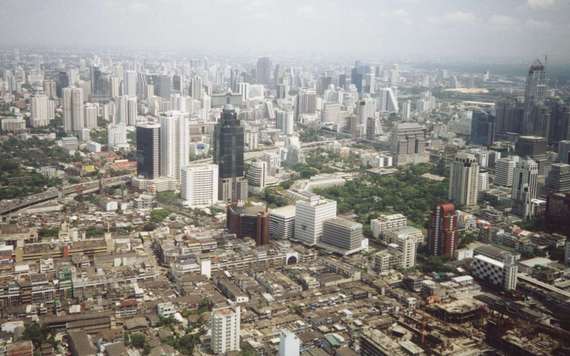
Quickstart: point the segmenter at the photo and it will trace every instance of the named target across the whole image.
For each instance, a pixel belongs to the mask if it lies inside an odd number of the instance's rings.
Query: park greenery
[[[158,208],[160,209],[153,209],[151,212],[151,222],[156,224],[161,222],[165,219],[170,215],[170,211],[166,209]]]
[[[369,224],[370,220],[383,213],[402,213],[407,217],[411,225],[426,228],[430,212],[436,204],[446,200],[447,194],[447,181],[439,182],[426,179],[420,176],[433,170],[433,166],[429,164],[422,164],[404,168],[395,174],[383,175],[363,174],[341,186],[315,191],[316,193],[337,201],[339,214],[352,213],[356,215],[359,222],[365,224]]]

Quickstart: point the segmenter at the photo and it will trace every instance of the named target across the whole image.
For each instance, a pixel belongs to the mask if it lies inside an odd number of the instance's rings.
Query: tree
[[[151,222],[155,223],[159,223],[161,222],[170,215],[170,211],[169,211],[165,209],[153,209],[151,212]]]
[[[142,334],[140,333],[136,333],[129,336],[130,345],[131,345],[136,348],[141,349],[143,349],[145,345],[146,341],[146,337]]]

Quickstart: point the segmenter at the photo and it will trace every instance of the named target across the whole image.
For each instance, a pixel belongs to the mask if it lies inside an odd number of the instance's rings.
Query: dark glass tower
[[[160,125],[156,124],[149,125],[141,125],[136,127],[136,132],[137,148],[136,152],[137,162],[137,173],[138,175],[148,179],[154,179],[160,177]]]
[[[237,113],[230,104],[224,107],[220,121],[216,124],[214,132],[214,163],[219,164],[219,179],[242,177],[244,176],[244,129],[237,118]]]
[[[473,114],[471,128],[471,142],[472,144],[488,146],[492,145],[494,143],[495,133],[495,122],[496,124],[495,116],[487,112],[483,111],[475,111]]]

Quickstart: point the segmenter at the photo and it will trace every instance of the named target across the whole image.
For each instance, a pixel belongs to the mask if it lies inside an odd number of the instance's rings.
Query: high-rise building
[[[396,244],[398,247],[398,249],[402,253],[401,268],[405,269],[414,268],[416,261],[416,251],[418,242],[417,229],[409,227],[406,227],[389,233],[393,236],[391,238],[391,242]]]
[[[451,203],[443,203],[437,205],[433,211],[431,217],[431,223],[428,232],[428,250],[432,256],[445,256],[449,258],[453,258],[458,244],[457,219],[455,212],[455,206]]]
[[[214,131],[214,146],[213,151],[214,161],[219,167],[219,173],[220,185],[229,185],[230,191],[222,187],[218,190],[219,196],[219,200],[225,201],[230,200],[234,202],[244,199],[240,195],[241,189],[238,189],[238,180],[244,176],[244,159],[245,131],[237,117],[237,114],[232,105],[226,105],[223,110],[220,121],[216,125]],[[229,196],[224,194],[231,194]]]
[[[381,88],[378,93],[377,106],[378,111],[382,113],[398,113],[399,109],[397,97],[395,93],[393,88]]]
[[[125,95],[129,97],[136,97],[137,95],[137,78],[138,76],[136,71],[126,70],[128,71],[124,71],[123,78],[123,95]]]
[[[547,196],[547,200],[545,216],[545,220],[546,230],[550,232],[555,232],[567,235],[570,230],[570,193],[552,193]]]
[[[214,164],[205,164],[201,165],[189,165],[181,168],[181,196],[187,205],[193,208],[198,207],[205,207],[210,206],[217,202],[218,198],[218,166]]]
[[[426,151],[426,128],[416,123],[407,122],[398,124],[392,134],[392,149],[394,156],[396,165],[400,166],[410,164],[424,163],[429,161],[429,155]]]
[[[161,176],[173,178],[180,180],[181,169],[188,165],[190,154],[189,146],[190,142],[189,134],[189,125],[188,118],[182,113],[175,111],[170,111],[163,114],[160,118],[161,135],[160,146],[160,165]]]
[[[408,99],[401,103],[401,107],[400,111],[402,119],[402,120],[406,121],[410,119],[411,117],[411,100]]]
[[[50,79],[48,80],[44,80],[43,83],[43,89],[44,95],[46,95],[49,99],[53,99],[57,98],[57,85],[55,81]]]
[[[63,98],[64,120],[64,130],[66,133],[73,132],[78,132],[82,130],[84,126],[83,92],[82,88],[69,87],[63,89]]]
[[[115,114],[115,123],[119,124],[120,123],[127,125],[129,124],[128,121],[128,97],[124,95],[115,98],[114,101],[116,111]]]
[[[371,231],[374,238],[383,237],[385,233],[399,229],[407,226],[407,219],[404,215],[400,214],[391,214],[389,215],[381,215],[377,218],[370,221]]]
[[[570,164],[561,163],[557,163],[551,165],[550,171],[546,179],[545,185],[545,189],[547,194],[552,193],[561,193],[570,192]]]
[[[97,104],[92,103],[88,103],[84,106],[85,110],[84,118],[85,120],[84,127],[88,129],[98,128],[98,121],[97,123],[98,113],[99,109]]]
[[[108,134],[107,143],[109,150],[112,150],[119,147],[127,145],[127,132],[125,124],[110,124],[107,128]]]
[[[276,128],[281,130],[285,135],[290,135],[294,133],[294,115],[293,111],[287,110],[277,110],[276,113]]]
[[[340,254],[345,255],[353,253],[361,250],[363,237],[362,230],[362,224],[341,218],[333,218],[324,221],[323,228],[323,234],[320,240],[319,245]]]
[[[299,338],[292,332],[286,329],[282,329],[280,333],[280,338],[278,356],[300,356],[300,350],[301,342]]]
[[[337,201],[325,199],[315,194],[310,196],[309,201],[303,201],[301,200],[296,202],[295,225],[295,229],[294,240],[298,241],[310,246],[316,245],[322,237],[324,222],[329,219],[335,218],[337,213]]]
[[[502,261],[495,258],[480,254],[475,255],[471,264],[472,275],[500,288],[507,290],[515,290],[517,283],[517,275],[518,269],[516,257],[507,253],[503,257]]]
[[[538,58],[530,67],[528,73],[525,90],[525,107],[522,132],[526,134],[535,134],[534,129],[536,125],[533,121],[533,113],[535,110],[535,106],[541,102],[544,98],[546,93],[545,76],[545,66]]]
[[[269,232],[271,239],[283,239],[292,240],[294,236],[295,217],[296,211],[296,207],[293,205],[288,205],[283,207],[272,209],[270,211],[270,215]]]
[[[272,63],[270,57],[262,57],[257,60],[256,71],[256,79],[257,83],[267,85],[271,85],[272,66],[273,68]]]
[[[506,290],[512,290],[512,291],[516,290],[517,282],[518,265],[517,260],[515,256],[511,254],[506,254],[503,259],[504,267],[504,281],[503,288]]]
[[[135,126],[136,124],[138,111],[137,106],[137,98],[138,97],[134,96],[133,97],[129,97],[128,96],[126,109],[127,119],[126,121],[128,126]]]
[[[471,143],[477,145],[489,146],[494,143],[495,133],[495,116],[488,112],[484,111],[475,111],[472,116],[471,127]]]
[[[297,113],[297,119],[302,114],[315,114],[317,107],[317,95],[315,89],[300,89],[297,98],[297,103],[296,107]]]
[[[227,208],[226,226],[231,233],[235,233],[238,238],[249,237],[254,239],[257,247],[269,244],[269,215],[265,207],[256,206],[246,207],[240,203],[238,204],[230,204]]]
[[[234,307],[227,307],[213,310],[210,320],[211,338],[211,349],[216,354],[225,354],[232,351],[240,351],[240,309],[239,305]]]
[[[258,160],[251,163],[248,168],[247,173],[248,187],[255,192],[260,192],[265,189],[268,169],[267,166],[267,162],[260,160]]]
[[[457,206],[464,207],[462,206],[471,207],[477,205],[478,191],[478,183],[479,165],[475,156],[472,154],[464,152],[459,152],[451,165],[448,199],[454,203]]]
[[[136,153],[137,157],[137,173],[138,175],[148,179],[154,179],[160,177],[160,169],[161,167],[160,162],[161,126],[158,124],[144,124],[136,127],[136,137],[137,149]]]
[[[203,88],[203,81],[201,77],[197,75],[196,75],[191,79],[190,90],[190,96],[196,100],[200,100],[202,98]]]
[[[513,176],[512,196],[513,206],[513,213],[514,213],[526,219],[531,217],[531,201],[537,197],[537,188],[538,164],[533,160],[529,158],[522,159],[516,164]]]
[[[570,164],[570,140],[563,140],[559,142],[558,155],[559,153],[559,161],[562,163]]]
[[[510,187],[512,186],[513,180],[514,169],[520,157],[516,156],[510,156],[508,157],[502,158],[496,161],[495,166],[495,185]]]
[[[32,97],[31,102],[31,114],[30,123],[32,127],[46,127],[49,123],[49,119],[48,115],[49,107],[48,109],[49,101],[47,95],[37,95]]]

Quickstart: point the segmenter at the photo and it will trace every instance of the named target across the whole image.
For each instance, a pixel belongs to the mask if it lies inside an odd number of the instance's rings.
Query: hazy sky
[[[503,58],[520,58],[522,62],[547,53],[554,62],[570,62],[570,0],[0,0],[0,46],[97,47],[161,48],[185,51],[216,52],[240,55],[325,55],[351,57],[434,59],[441,57],[464,59]]]

